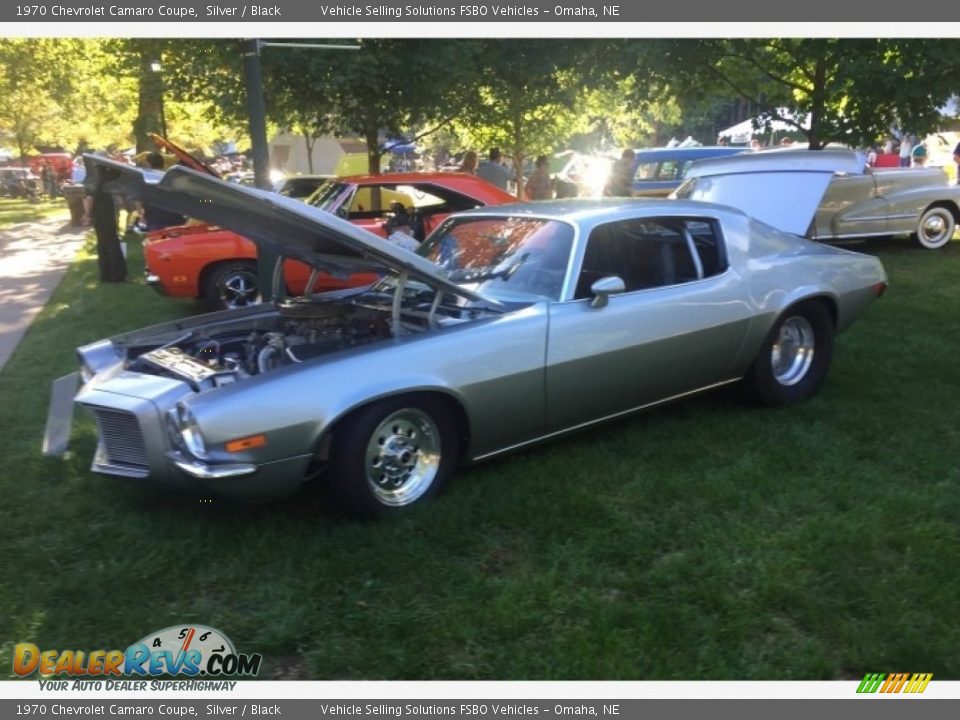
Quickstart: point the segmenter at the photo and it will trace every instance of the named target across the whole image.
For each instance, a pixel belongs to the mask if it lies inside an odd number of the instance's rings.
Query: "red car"
[[[445,173],[412,173],[340,178],[324,184],[306,202],[337,215],[383,237],[398,229],[421,241],[451,213],[483,206],[515,201],[512,195],[473,175]],[[256,248],[252,242],[236,233],[205,224],[187,224],[150,233],[145,242],[147,282],[163,294],[182,297],[203,298],[218,309],[244,306],[259,301],[259,291]],[[314,287],[318,292],[368,284],[377,280],[378,275],[365,273],[342,278],[321,274]],[[285,281],[289,292],[300,295],[304,290],[311,271],[307,266],[288,259],[284,264]]]

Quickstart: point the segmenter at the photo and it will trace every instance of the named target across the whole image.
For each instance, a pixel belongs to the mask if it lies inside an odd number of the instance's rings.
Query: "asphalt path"
[[[34,318],[44,306],[60,282],[81,246],[89,228],[70,226],[62,218],[12,225],[0,230],[0,371],[9,359]]]

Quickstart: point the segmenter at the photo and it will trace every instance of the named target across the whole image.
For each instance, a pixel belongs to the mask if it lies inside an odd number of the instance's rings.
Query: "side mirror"
[[[599,309],[605,307],[608,303],[610,294],[620,293],[625,291],[625,284],[622,278],[615,276],[606,276],[599,279],[592,284],[590,289],[593,296],[590,302],[590,307]]]

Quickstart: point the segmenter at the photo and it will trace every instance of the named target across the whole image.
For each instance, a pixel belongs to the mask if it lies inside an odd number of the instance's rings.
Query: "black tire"
[[[956,220],[950,209],[942,206],[933,206],[926,209],[919,219],[917,229],[913,237],[920,247],[932,250],[942,248],[950,242],[956,230]]]
[[[261,298],[257,263],[250,261],[231,261],[215,267],[206,278],[203,289],[203,295],[206,301],[213,309],[220,310],[237,308],[260,303]]]
[[[746,386],[753,400],[766,406],[782,406],[806,400],[817,392],[825,379],[832,357],[835,324],[827,307],[823,301],[811,301],[791,307],[783,313],[769,333],[745,379]]]
[[[330,463],[327,472],[327,483],[334,500],[342,510],[356,517],[373,518],[396,514],[434,498],[449,481],[457,464],[458,444],[455,418],[446,402],[436,397],[409,395],[390,398],[361,408],[343,420],[334,433]]]

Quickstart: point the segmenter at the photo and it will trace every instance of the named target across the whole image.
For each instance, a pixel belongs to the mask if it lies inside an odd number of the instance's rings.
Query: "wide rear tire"
[[[784,312],[769,333],[745,379],[746,386],[755,401],[768,406],[781,406],[806,400],[817,392],[824,381],[832,358],[834,327],[831,315],[824,302],[812,301],[791,307]]]

